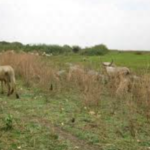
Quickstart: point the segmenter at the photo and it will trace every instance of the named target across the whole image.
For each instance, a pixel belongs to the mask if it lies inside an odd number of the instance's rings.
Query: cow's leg
[[[8,97],[11,93],[10,92],[11,88],[9,83],[7,82],[6,84],[8,89],[8,93],[7,95]]]
[[[11,88],[10,93],[10,95],[14,93],[14,88]]]
[[[4,84],[4,81],[1,81],[1,94],[4,94],[4,86],[3,88]]]

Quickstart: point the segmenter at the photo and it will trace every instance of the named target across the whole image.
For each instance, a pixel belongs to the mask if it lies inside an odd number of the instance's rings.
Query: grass
[[[150,145],[149,141],[150,133],[149,123],[141,114],[137,113],[131,113],[135,110],[129,110],[132,112],[127,112],[128,108],[124,108],[124,101],[121,105],[113,99],[108,98],[105,97],[99,108],[92,108],[83,106],[81,101],[81,97],[66,94],[58,95],[54,95],[56,96],[50,94],[46,95],[41,93],[36,93],[36,91],[27,90],[25,89],[22,95],[20,100],[17,100],[12,97],[8,98],[4,96],[0,99],[1,106],[0,135],[0,145],[1,149],[34,149],[40,149],[44,150],[53,149],[60,150],[73,149],[79,144],[70,139],[70,134],[80,140],[93,145],[97,145],[104,150],[111,149],[120,149],[118,150],[128,149],[132,150],[136,149],[140,149],[142,150],[148,148]],[[13,128],[9,130],[5,130],[6,123],[2,120],[7,117],[10,113],[12,117]],[[64,131],[69,134],[66,139],[63,134],[58,130]],[[120,107],[115,106],[117,109],[113,113],[113,102]],[[132,135],[132,131],[131,126],[133,120],[133,127],[135,131],[135,135]],[[75,122],[71,122],[72,118],[75,118]],[[78,148],[82,150],[82,147]]]
[[[90,56],[74,55],[67,56],[67,55],[54,56],[51,58],[49,58],[53,60],[51,61],[58,66],[64,67],[65,62],[66,63],[70,63],[71,62],[77,64],[83,64],[92,68],[99,70],[101,69],[101,63],[105,61],[111,61],[113,59],[115,64],[122,66],[126,66],[130,68],[134,71],[138,71],[137,72],[139,71],[137,70],[146,71],[148,67],[149,69],[150,61],[150,53],[142,53],[142,55],[137,55],[136,52],[110,52],[106,55],[102,56]],[[86,58],[85,62],[84,59],[84,58]],[[62,63],[63,61],[63,65]]]
[[[6,95],[1,95],[0,100],[0,149],[7,150],[14,150],[18,149],[27,150],[34,150],[38,149],[43,150],[72,150],[76,149],[83,150],[122,150],[126,149],[133,150],[137,149],[140,150],[148,150],[150,147],[149,106],[148,91],[146,94],[145,82],[141,87],[141,92],[138,92],[139,96],[134,98],[130,94],[118,100],[115,96],[110,96],[109,89],[105,93],[102,86],[91,80],[84,80],[87,82],[82,82],[82,79],[78,78],[81,81],[77,84],[70,85],[75,81],[67,82],[65,78],[63,81],[52,80],[57,85],[54,85],[54,91],[44,90],[49,86],[43,85],[48,83],[50,73],[45,71],[47,69],[54,68],[53,72],[58,69],[63,69],[67,68],[66,63],[70,63],[79,64],[91,69],[101,70],[100,66],[102,61],[111,61],[113,58],[116,64],[130,67],[135,73],[141,73],[146,71],[149,60],[150,55],[146,53],[139,55],[135,53],[122,53],[114,52],[105,56],[97,57],[86,57],[86,59],[82,56],[76,55],[64,56],[66,55],[56,56],[40,60],[36,63],[32,63],[37,61],[33,57],[29,58],[30,60],[31,67],[26,66],[27,71],[23,77],[24,72],[16,68],[18,80],[18,88],[20,95],[20,100],[16,99],[13,95],[10,97],[6,97]],[[31,66],[34,64],[37,72],[45,78],[45,79],[37,83],[31,82],[29,86],[23,79],[31,79],[30,76],[34,74],[34,69],[27,75],[28,69],[35,68]],[[44,65],[44,71],[40,68],[38,71],[38,66],[42,66]],[[6,55],[4,63],[8,62],[8,58]],[[86,85],[87,92],[84,90],[84,85]],[[20,56],[14,58],[20,60]],[[135,89],[135,95],[138,93]],[[11,125],[11,129],[7,127]],[[13,57],[11,62],[13,64]],[[148,79],[145,80],[149,83]]]
[[[13,149],[44,149],[42,150],[51,149],[64,149],[67,147],[67,143],[58,139],[59,135],[54,132],[52,128],[46,127],[38,122],[41,118],[41,109],[44,109],[43,102],[39,100],[39,101],[33,100],[31,99],[35,97],[31,94],[21,97],[23,98],[19,101],[18,101],[14,99],[1,99],[1,118],[3,118],[5,118],[9,113],[13,117],[12,122],[13,120],[13,129],[9,130],[5,130],[5,124],[3,120],[1,119],[1,123],[0,129],[1,127],[0,138],[0,145],[1,149],[6,149],[4,150]],[[37,112],[39,115],[38,117],[36,114]]]

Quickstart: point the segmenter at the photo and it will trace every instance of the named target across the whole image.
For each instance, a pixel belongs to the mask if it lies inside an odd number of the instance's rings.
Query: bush
[[[59,54],[71,52],[71,50],[63,46],[64,47],[57,45],[51,45],[46,47],[48,48],[44,51],[47,53]]]
[[[109,50],[108,49],[105,45],[101,44],[100,45],[96,45],[96,46],[83,49],[82,54],[87,55],[92,55],[90,56],[97,55],[102,55],[106,54]]]
[[[31,45],[27,44],[29,45],[24,46],[24,51],[28,52],[31,51],[43,52],[55,54],[59,54],[70,53],[72,51],[71,47],[70,47],[66,45],[62,46],[56,45],[51,45],[41,44],[35,45]]]
[[[6,51],[9,50],[22,51],[22,50],[26,52],[34,52],[32,51],[43,52],[57,54],[68,53],[72,52],[72,48],[71,47],[67,45],[61,46],[57,45],[53,45],[39,44],[29,44],[25,45],[19,42],[15,42],[9,43],[11,42],[0,41],[0,51],[4,51],[2,50]]]
[[[23,44],[19,42],[14,42],[10,43],[5,41],[1,41],[0,44],[0,50],[14,50],[18,51],[22,49],[23,48]]]
[[[11,50],[18,51],[33,52],[35,51],[41,53],[43,52],[55,54],[68,54],[72,52],[77,53],[88,55],[103,55],[107,53],[108,52],[108,48],[104,45],[103,44],[94,46],[92,47],[86,48],[82,50],[81,47],[77,46],[70,47],[69,45],[59,46],[61,45],[55,45],[39,44],[29,44],[25,45],[19,42],[12,42],[0,41],[0,51],[4,51]]]
[[[73,45],[72,50],[74,53],[77,53],[82,49],[78,46],[74,46]]]
[[[68,53],[72,52],[72,47],[68,45],[64,45],[63,48],[66,54],[66,51]]]
[[[135,54],[138,55],[142,55],[144,53],[140,51],[136,51]]]
[[[11,130],[13,127],[13,118],[10,114],[8,115],[4,118],[4,121],[5,125],[4,129],[9,130]]]

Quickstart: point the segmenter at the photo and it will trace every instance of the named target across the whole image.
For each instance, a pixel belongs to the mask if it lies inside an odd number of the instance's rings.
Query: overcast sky
[[[0,0],[0,41],[19,41],[25,44],[30,43],[36,43],[57,44],[62,45],[66,44],[71,45],[78,45],[83,47],[87,46],[91,46],[102,43],[107,45],[108,48],[113,49],[123,49],[130,50],[134,49],[143,50],[150,50],[150,0]]]

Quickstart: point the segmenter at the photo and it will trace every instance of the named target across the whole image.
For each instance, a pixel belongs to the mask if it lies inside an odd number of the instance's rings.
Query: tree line
[[[107,53],[108,53],[109,50],[106,45],[102,44],[97,45],[89,47],[81,48],[80,46],[74,45],[76,46],[62,45],[64,46],[56,45],[40,44],[23,44],[19,42],[12,42],[0,41],[0,51],[2,51],[13,50],[17,52],[22,51],[27,52],[31,52],[35,51],[40,53],[44,52],[50,54],[50,53],[55,55],[56,54],[63,54],[78,53],[84,55],[103,55]]]

